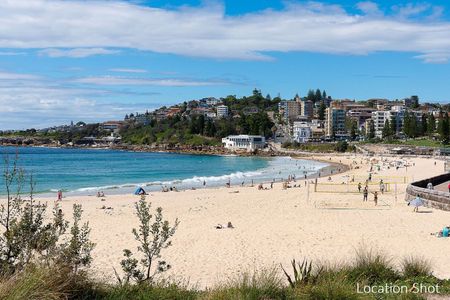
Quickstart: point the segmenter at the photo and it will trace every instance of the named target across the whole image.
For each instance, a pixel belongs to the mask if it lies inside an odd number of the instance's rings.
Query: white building
[[[312,131],[311,127],[308,123],[304,122],[294,122],[293,129],[293,137],[296,142],[301,143],[305,143],[309,141],[309,140],[312,136]]]
[[[266,144],[265,137],[261,136],[245,135],[233,135],[222,139],[222,143],[225,148],[232,150],[244,150],[251,151],[264,148]]]
[[[212,106],[214,106],[218,105],[221,101],[218,99],[213,97],[211,98],[207,98],[206,101],[207,105]]]
[[[383,129],[387,121],[396,123],[396,130],[395,134],[399,133],[403,127],[403,122],[405,111],[404,106],[393,106],[391,111],[376,111],[372,112],[372,119],[374,123],[375,133],[376,137],[382,138],[383,133]]]
[[[391,116],[391,112],[389,111],[375,111],[373,112],[372,113],[372,119],[374,123],[375,135],[376,137],[381,138],[382,136],[383,129],[387,120],[391,121],[390,120]]]
[[[220,105],[218,106],[217,107],[217,116],[218,118],[227,117],[229,113],[228,108],[228,107],[224,105]]]
[[[209,118],[213,119],[217,117],[217,114],[214,112],[206,112],[205,115],[208,119]]]

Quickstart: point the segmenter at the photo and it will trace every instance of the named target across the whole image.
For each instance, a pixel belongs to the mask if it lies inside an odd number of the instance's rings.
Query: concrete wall
[[[425,206],[434,208],[444,210],[450,211],[450,193],[434,190],[430,190],[426,188],[427,184],[430,182],[435,186],[446,182],[450,180],[450,173],[437,176],[423,180],[414,182],[408,185],[406,191],[406,195],[405,200],[409,201],[413,199],[418,195],[424,200]]]

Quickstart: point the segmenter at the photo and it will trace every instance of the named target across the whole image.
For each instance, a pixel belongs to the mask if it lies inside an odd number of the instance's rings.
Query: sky
[[[293,98],[296,93],[303,97],[309,89],[323,89],[334,98],[344,98],[360,100],[371,98],[401,99],[413,95],[419,95],[421,101],[448,103],[450,99],[450,2],[446,0],[420,1],[349,1],[251,0],[189,0],[0,0],[0,130],[11,129],[42,128],[81,121],[92,122],[122,119],[126,113],[145,111],[198,98],[248,95],[256,88],[273,97]]]

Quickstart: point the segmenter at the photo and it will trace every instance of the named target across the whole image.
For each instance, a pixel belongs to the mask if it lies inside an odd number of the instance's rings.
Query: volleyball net
[[[340,183],[332,182],[319,182],[316,184],[312,184],[311,188],[314,192],[325,193],[353,193],[355,194],[362,193],[364,188],[366,184],[362,182],[359,190],[358,183],[352,182],[347,183],[345,182]],[[367,184],[369,192],[374,192],[376,191],[381,192],[383,189],[383,193],[389,193],[393,192],[394,187],[395,183],[388,182],[381,185],[378,183],[372,181]]]

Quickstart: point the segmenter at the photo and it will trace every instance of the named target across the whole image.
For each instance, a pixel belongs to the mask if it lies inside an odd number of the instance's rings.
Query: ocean
[[[223,186],[229,181],[234,185],[242,183],[246,184],[264,182],[274,180],[279,181],[293,174],[299,178],[316,173],[328,164],[306,160],[298,160],[287,157],[250,157],[164,153],[157,153],[122,151],[102,149],[76,149],[33,147],[0,147],[0,156],[8,155],[13,158],[17,151],[19,155],[18,166],[23,168],[28,176],[32,173],[36,185],[34,192],[40,194],[52,194],[61,189],[67,194],[80,195],[88,195],[103,191],[110,194],[132,193],[137,187],[142,187],[148,191],[160,190],[164,186],[175,186],[179,189],[198,188],[203,187],[205,181],[206,187]],[[0,194],[6,194],[3,177],[0,186]],[[28,184],[24,184],[24,193],[29,189]],[[4,168],[3,158],[0,163],[2,172]]]

